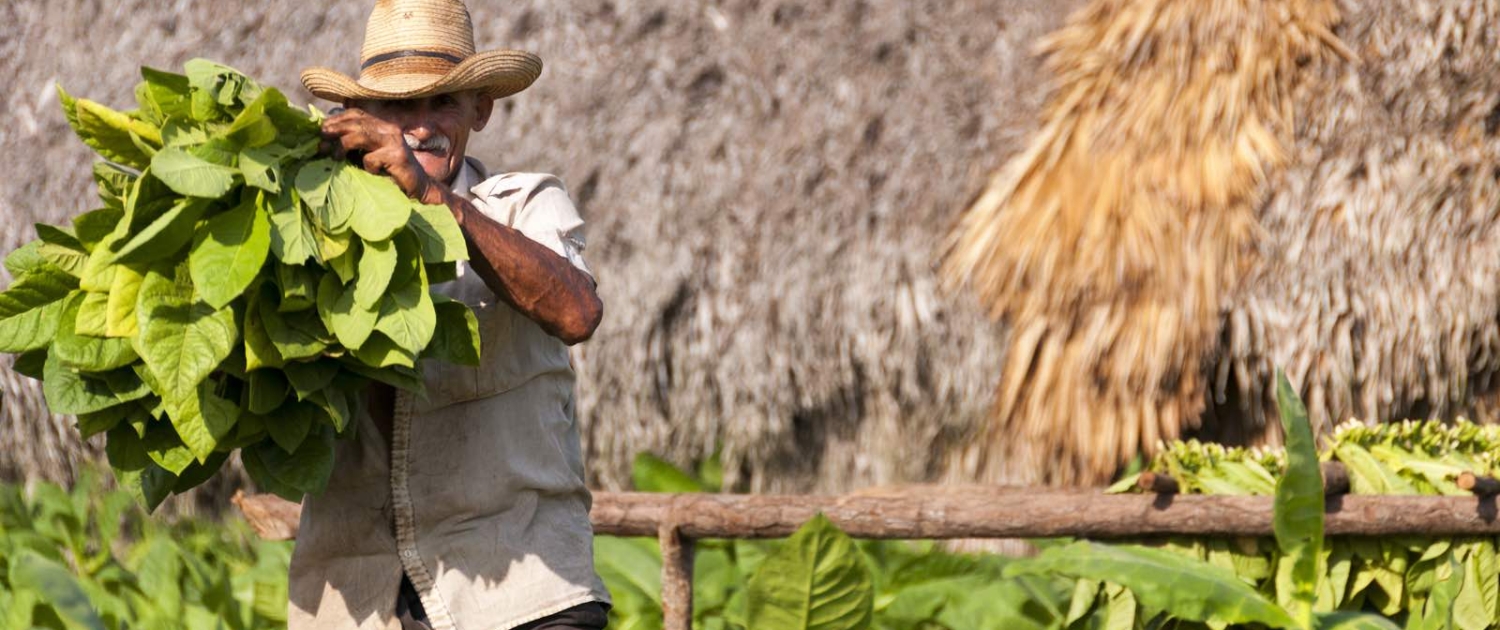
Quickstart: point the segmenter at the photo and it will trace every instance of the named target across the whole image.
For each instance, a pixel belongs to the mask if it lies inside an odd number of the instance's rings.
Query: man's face
[[[439,181],[450,183],[460,168],[470,133],[484,128],[493,110],[493,101],[479,97],[475,92],[467,91],[415,99],[391,101],[357,100],[348,102],[345,106],[358,108],[376,117],[399,126],[408,145],[412,148],[417,160],[427,175]]]

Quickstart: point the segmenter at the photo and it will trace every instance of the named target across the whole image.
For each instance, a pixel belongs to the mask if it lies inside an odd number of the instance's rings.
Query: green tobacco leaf
[[[342,374],[335,378],[334,387],[317,392],[309,397],[307,401],[320,408],[332,427],[342,435],[358,407],[358,397],[355,393],[363,388],[364,381]]]
[[[325,429],[308,435],[293,454],[288,454],[275,444],[263,443],[253,448],[258,460],[275,479],[288,486],[309,494],[319,494],[325,488],[333,467],[333,435]]]
[[[328,387],[337,375],[339,371],[339,364],[331,360],[320,360],[309,362],[294,362],[285,364],[284,372],[299,401],[305,400],[314,393]]]
[[[145,277],[144,272],[128,265],[120,265],[116,267],[106,306],[106,336],[115,337],[132,337],[138,334],[138,316],[136,312],[140,289]]]
[[[97,186],[100,198],[110,209],[123,210],[126,196],[134,186],[138,178],[138,171],[107,162],[101,161],[95,163],[92,170],[93,178]],[[75,218],[75,228],[78,226]]]
[[[280,357],[287,361],[292,361],[317,357],[327,349],[328,345],[324,338],[326,334],[318,315],[310,311],[283,313],[271,306],[276,297],[270,296],[263,290],[261,295],[258,313],[267,335]],[[270,290],[275,288],[271,285],[266,285]]]
[[[319,254],[318,238],[311,224],[304,216],[294,192],[289,189],[274,197],[267,196],[262,198],[267,208],[273,229],[271,233],[271,252],[283,263],[291,265],[301,265],[309,258],[314,258]]]
[[[410,283],[391,292],[382,302],[380,316],[375,325],[375,330],[385,335],[409,353],[414,355],[424,350],[435,334],[436,324],[436,314],[434,304],[423,277],[421,282]]]
[[[434,286],[454,281],[458,276],[456,263],[431,263],[429,264],[424,264],[424,270],[429,280],[429,284]]]
[[[77,279],[54,267],[42,266],[23,276],[0,295],[0,351],[18,353],[43,347],[51,342],[57,330],[59,320],[67,304],[64,298],[79,286]]]
[[[441,296],[433,296],[436,318],[436,331],[429,345],[423,353],[421,358],[429,358],[446,361],[460,365],[479,366],[481,358],[481,339],[476,315],[467,305]]]
[[[234,110],[237,104],[244,104],[252,102],[260,97],[262,90],[261,86],[234,68],[203,59],[198,58],[190,60],[184,64],[184,70],[192,88],[208,93],[212,96],[216,104],[226,109]]]
[[[1497,587],[1493,579],[1487,580],[1485,575],[1488,571],[1481,567],[1479,548],[1493,543],[1487,542],[1466,544],[1463,555],[1462,570],[1455,573],[1450,579],[1461,580],[1462,584],[1453,604],[1453,621],[1460,630],[1486,630],[1492,626],[1494,619],[1485,591]]]
[[[1459,594],[1463,577],[1463,568],[1456,559],[1450,556],[1433,574],[1436,581],[1421,611],[1421,627],[1425,630],[1457,630],[1458,626],[1454,607]]]
[[[52,355],[64,366],[89,372],[104,372],[128,365],[136,361],[137,356],[129,340],[85,336],[77,333],[73,324],[85,299],[85,294],[79,293],[69,300],[63,312],[51,351]]]
[[[410,218],[410,227],[420,243],[422,260],[427,263],[450,262],[465,260],[469,258],[464,237],[450,209],[444,206],[416,204]]]
[[[415,356],[381,333],[373,333],[361,347],[353,351],[355,357],[366,365],[377,368],[398,367],[411,368],[415,366]]]
[[[686,472],[672,464],[649,453],[640,453],[635,458],[632,469],[632,477],[634,489],[639,492],[672,493],[699,493],[707,491],[699,482]]]
[[[386,368],[373,368],[361,362],[356,358],[346,357],[340,361],[347,370],[362,377],[394,387],[415,393],[419,396],[425,396],[425,384],[421,374],[410,368],[404,368],[399,366]]]
[[[147,98],[144,105],[152,109],[158,118],[164,120],[171,118],[185,119],[191,116],[191,105],[188,78],[182,75],[158,70],[142,66],[141,71],[143,78],[144,94]]]
[[[1277,485],[1273,513],[1273,523],[1276,540],[1285,560],[1293,563],[1292,574],[1297,615],[1304,627],[1310,625],[1320,577],[1319,557],[1322,552],[1324,500],[1321,473],[1316,444],[1305,407],[1284,373],[1277,372],[1277,402],[1286,439],[1287,468]]]
[[[601,576],[608,583],[612,594],[624,595],[627,600],[626,605],[637,603],[642,612],[654,610],[659,616],[661,607],[661,580],[662,566],[659,549],[655,540],[634,538],[600,537],[595,540],[595,551],[596,565]]]
[[[137,405],[127,404],[108,408],[100,411],[78,415],[76,426],[82,438],[87,439],[93,436],[110,430],[117,426],[129,416],[140,409]]]
[[[313,427],[322,421],[327,414],[318,406],[307,402],[295,402],[283,406],[265,420],[266,430],[276,445],[289,455],[297,451]]]
[[[152,159],[132,138],[132,133],[159,146],[161,140],[159,130],[145,122],[133,120],[127,115],[87,99],[74,99],[58,86],[59,96],[71,126],[80,139],[106,159],[119,164],[139,169],[146,167]]]
[[[119,484],[129,492],[149,511],[153,511],[169,495],[176,481],[175,477],[155,464],[147,454],[142,440],[129,424],[120,424],[109,431],[105,444],[106,454]]]
[[[81,276],[86,267],[89,255],[80,250],[65,247],[51,243],[43,243],[37,250],[44,261],[76,277]]]
[[[150,263],[173,255],[192,240],[197,222],[206,210],[208,201],[199,199],[181,199],[146,227],[132,236],[117,249],[113,261],[125,263]]]
[[[294,187],[300,198],[320,221],[320,228],[326,232],[342,231],[350,216],[346,214],[339,214],[339,210],[347,208],[335,209],[329,207],[330,189],[335,173],[343,169],[343,163],[332,159],[321,159],[306,163],[298,171],[294,180]]]
[[[199,231],[189,258],[192,278],[201,298],[211,307],[222,308],[241,295],[259,275],[269,253],[270,243],[270,224],[265,214],[259,211],[255,202],[250,201],[207,220],[207,229]]]
[[[149,370],[142,363],[135,363],[126,368],[118,369],[98,375],[110,390],[122,403],[140,400],[154,394],[153,390],[140,375],[149,374]]]
[[[107,329],[107,308],[108,294],[100,293],[86,292],[79,308],[79,313],[74,325],[74,330],[77,334],[95,337],[105,337]]]
[[[172,424],[181,440],[200,462],[206,462],[222,440],[229,436],[239,417],[239,405],[214,394],[212,381],[204,381],[192,392],[180,398],[168,401]]]
[[[215,310],[200,303],[190,306],[164,300],[151,306],[141,334],[142,356],[161,386],[160,394],[170,402],[193,397],[199,386],[232,352],[238,336],[232,309]]]
[[[176,147],[169,147],[160,151],[150,161],[152,174],[163,182],[175,192],[185,196],[215,199],[225,196],[233,188],[238,171],[231,167],[216,164]]]
[[[340,261],[352,247],[356,246],[355,237],[351,231],[346,230],[339,233],[319,233],[317,240],[318,254],[320,260],[325,261],[325,266],[340,274],[341,281],[349,281],[347,275],[353,272],[343,269],[339,265]],[[354,265],[349,265],[350,269],[354,269]]]
[[[223,134],[241,146],[249,148],[261,147],[276,140],[277,130],[274,124],[266,115],[268,107],[285,107],[287,103],[285,98],[277,89],[265,89],[238,114]]]
[[[288,384],[284,374],[280,371],[272,369],[262,369],[251,372],[248,376],[248,391],[246,408],[252,413],[263,415],[268,414],[280,406],[287,396],[288,390]]]
[[[104,630],[105,626],[77,581],[65,566],[29,550],[23,550],[12,560],[9,571],[9,579],[12,585],[38,593],[70,628],[84,628]]]
[[[302,311],[315,307],[319,285],[318,273],[314,268],[282,264],[276,266],[277,283],[281,290],[281,301],[277,308],[279,312],[285,313]]]
[[[72,230],[43,223],[37,223],[33,226],[40,240],[46,243],[52,244],[79,251],[84,251],[84,247]]]
[[[411,215],[412,202],[389,178],[375,175],[358,168],[345,166],[334,173],[329,192],[329,203],[332,217],[347,217],[350,226],[364,241],[384,241],[390,239],[397,231],[406,226]]]
[[[274,290],[267,286],[262,286],[260,299],[248,300],[243,323],[244,350],[247,370],[257,370],[263,368],[281,368],[286,362],[272,341],[260,312],[269,304],[274,304]],[[273,294],[267,298],[268,291]]]
[[[150,422],[147,428],[146,434],[142,439],[148,455],[158,466],[177,477],[195,461],[194,454],[181,440],[177,433],[170,424],[159,422]]]
[[[346,349],[357,350],[363,346],[370,337],[375,328],[379,313],[375,310],[360,307],[355,297],[357,287],[343,287],[335,274],[329,273],[324,275],[320,283],[318,294],[318,310],[326,326]]]
[[[1334,453],[1338,460],[1345,464],[1350,473],[1351,491],[1356,494],[1418,494],[1415,488],[1398,474],[1383,464],[1366,449],[1358,444],[1342,443],[1335,448]]]
[[[13,277],[18,278],[27,274],[33,270],[47,264],[40,252],[40,247],[45,244],[39,240],[27,243],[17,248],[5,257],[4,266]]]
[[[43,372],[48,352],[45,347],[18,354],[15,359],[12,368],[16,372],[39,381],[43,378]]]
[[[209,139],[208,134],[204,128],[185,119],[169,119],[163,124],[162,131],[163,143],[165,147],[176,147],[186,149],[206,143]]]
[[[1315,630],[1400,630],[1400,626],[1383,617],[1374,614],[1350,612],[1336,612],[1332,613],[1322,613],[1317,616],[1314,626]]]
[[[871,575],[854,543],[824,516],[819,514],[802,527],[774,553],[763,561],[748,581],[747,604],[748,626],[755,628],[804,628],[810,630],[861,629],[871,627],[874,593]]]
[[[242,104],[253,101],[261,94],[260,86],[232,68],[201,59],[193,59],[183,65],[191,90],[191,115],[196,120],[205,122],[223,120],[232,116],[241,109]]]
[[[43,391],[49,410],[57,414],[83,414],[101,411],[122,402],[103,380],[86,377],[62,364],[55,354],[49,354],[44,368]]]
[[[124,215],[122,208],[103,208],[90,211],[76,217],[72,221],[77,238],[86,250],[90,252],[116,229]]]
[[[228,460],[230,453],[221,451],[210,456],[206,462],[191,462],[178,477],[172,491],[176,493],[184,493],[206,482],[216,474]]]
[[[247,185],[261,189],[270,194],[278,194],[282,191],[281,180],[281,161],[288,155],[288,150],[277,145],[268,145],[243,151],[238,159],[239,167]]]
[[[368,310],[375,310],[387,289],[397,264],[397,252],[395,246],[389,241],[366,241],[362,248],[362,254],[358,262],[358,270],[355,280],[354,298],[359,306]]]
[[[336,256],[331,256],[332,250],[326,248],[323,252],[326,267],[337,275],[341,283],[349,285],[354,282],[358,274],[358,263],[364,244],[347,232],[343,238],[351,238],[349,245],[342,248],[344,252]]]
[[[1221,624],[1259,623],[1276,628],[1292,627],[1296,623],[1286,612],[1237,578],[1233,573],[1170,551],[1133,546],[1111,546],[1083,542],[1045,550],[1039,557],[1010,565],[1006,570],[1007,577],[1022,575],[1059,575],[1071,578],[1113,582],[1129,589],[1146,609],[1163,611],[1175,618]]]

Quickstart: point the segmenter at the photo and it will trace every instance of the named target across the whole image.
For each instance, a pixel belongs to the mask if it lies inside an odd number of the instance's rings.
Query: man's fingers
[[[386,150],[378,150],[365,155],[362,161],[364,169],[369,173],[379,175],[385,173],[390,162]]]

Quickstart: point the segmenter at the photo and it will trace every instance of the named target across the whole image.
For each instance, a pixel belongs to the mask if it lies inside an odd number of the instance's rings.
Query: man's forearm
[[[586,341],[597,327],[602,316],[602,305],[597,295],[593,279],[555,252],[514,229],[492,220],[462,197],[443,190],[441,202],[452,210],[466,238],[470,256],[470,265],[496,295],[540,326],[543,330],[570,345]]]

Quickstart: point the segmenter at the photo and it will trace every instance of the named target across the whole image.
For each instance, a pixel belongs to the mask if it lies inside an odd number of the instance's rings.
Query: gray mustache
[[[419,141],[413,134],[403,134],[403,137],[408,147],[415,151],[422,151],[445,152],[451,147],[451,142],[445,135],[435,135],[424,141]]]

